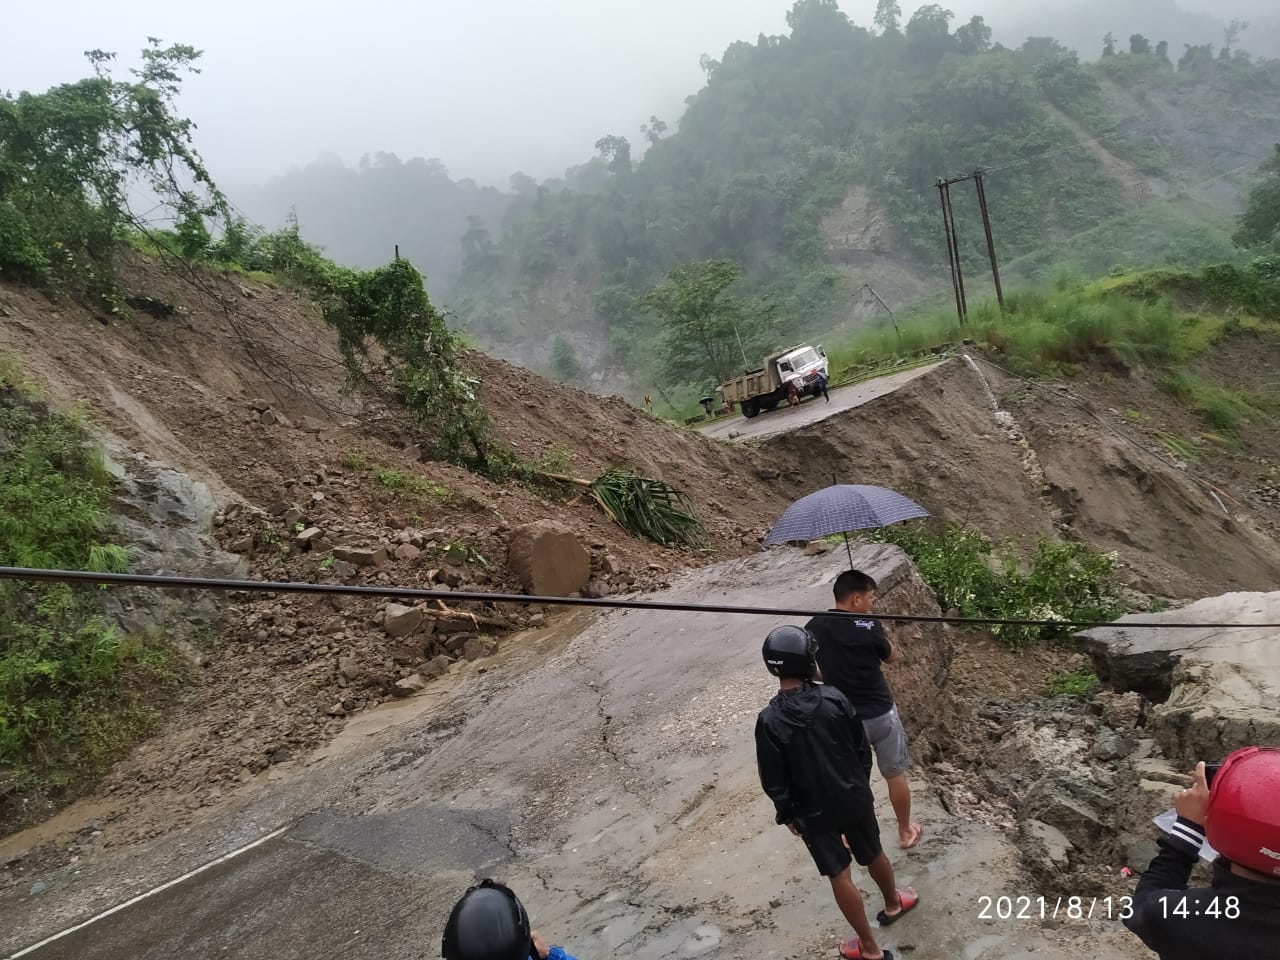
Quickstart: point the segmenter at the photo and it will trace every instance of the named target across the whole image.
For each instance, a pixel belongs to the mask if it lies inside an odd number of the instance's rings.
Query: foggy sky
[[[9,7],[0,37],[0,87],[39,90],[87,75],[83,51],[94,47],[117,51],[130,62],[149,34],[203,49],[202,75],[189,79],[180,107],[198,123],[197,142],[214,176],[225,185],[258,182],[327,152],[353,164],[363,153],[389,150],[403,157],[440,157],[456,176],[504,186],[515,169],[543,179],[591,156],[595,140],[609,132],[639,140],[638,127],[654,113],[671,124],[683,110],[683,99],[701,86],[700,54],[718,58],[730,42],[785,32],[790,0],[366,0],[237,0],[192,4],[165,0],[49,0]],[[1034,10],[1071,7],[1073,0],[957,0],[944,4],[957,13],[957,24],[982,12],[1000,39],[1017,44],[1001,23],[1024,23]],[[1265,14],[1275,0],[1181,0],[1182,7],[1223,17]],[[842,0],[841,6],[858,24],[869,25],[875,0]],[[906,16],[922,4],[900,0]]]

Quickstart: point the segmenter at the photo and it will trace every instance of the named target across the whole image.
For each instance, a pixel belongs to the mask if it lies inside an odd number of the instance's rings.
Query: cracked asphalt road
[[[645,958],[776,957],[828,954],[847,931],[801,843],[776,825],[756,779],[752,733],[755,714],[774,690],[759,661],[759,641],[775,622],[767,618],[630,611],[578,618],[586,627],[573,638],[514,644],[488,666],[468,665],[451,688],[415,699],[420,713],[387,730],[354,731],[351,743],[225,818],[144,849],[97,857],[38,896],[0,896],[0,955],[21,948],[288,822],[285,835],[36,951],[32,960],[123,960],[127,958],[417,958],[438,956],[443,918],[462,889],[481,875],[501,877],[519,891],[537,925],[582,960],[628,955]],[[977,922],[979,895],[1027,895],[1010,841],[985,826],[948,816],[921,786],[916,790],[927,841],[909,854],[889,848],[900,880],[922,893],[920,910],[885,932],[884,943],[912,960],[1144,955],[1118,924],[1068,924],[1054,930],[1027,921]],[[829,581],[844,566],[839,556],[805,557],[794,551],[775,551],[690,573],[663,597],[746,604],[766,595],[777,604],[825,607]],[[882,781],[874,779],[885,836],[893,834]]]

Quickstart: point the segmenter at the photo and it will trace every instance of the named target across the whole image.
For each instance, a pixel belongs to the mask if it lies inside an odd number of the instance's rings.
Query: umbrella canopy
[[[764,544],[769,545],[794,541],[810,541],[853,530],[873,529],[908,520],[930,516],[926,510],[913,501],[889,489],[868,485],[834,485],[804,497],[790,505],[766,536]]]

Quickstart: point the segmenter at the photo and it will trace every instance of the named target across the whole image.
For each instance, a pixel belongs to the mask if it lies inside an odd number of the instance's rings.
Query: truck
[[[766,356],[760,369],[746,371],[744,375],[724,382],[718,387],[728,405],[738,404],[744,417],[752,418],[762,411],[771,411],[787,399],[787,380],[796,380],[801,395],[817,395],[819,375],[828,379],[828,361],[822,345],[803,344]]]

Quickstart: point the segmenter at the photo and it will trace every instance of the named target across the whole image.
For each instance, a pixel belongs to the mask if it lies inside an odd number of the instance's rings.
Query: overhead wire
[[[0,580],[38,581],[121,587],[128,586],[173,589],[199,589],[235,592],[346,595],[409,600],[437,600],[441,602],[561,606],[706,614],[809,618],[820,616],[875,619],[890,622],[936,623],[963,626],[1032,626],[1079,629],[1110,628],[1122,629],[1280,629],[1280,622],[1234,623],[1132,621],[1099,621],[941,616],[878,613],[863,614],[803,608],[677,602],[619,598],[568,597],[346,584],[247,580],[226,578],[95,572],[1,566]]]

